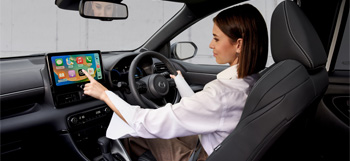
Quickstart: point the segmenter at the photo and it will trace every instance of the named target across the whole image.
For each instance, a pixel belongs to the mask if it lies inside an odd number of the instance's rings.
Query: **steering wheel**
[[[165,103],[167,102],[164,98],[168,93],[171,86],[175,87],[175,84],[173,80],[165,78],[162,74],[154,74],[148,75],[144,77],[137,81],[136,81],[134,76],[136,72],[137,68],[137,64],[145,57],[153,57],[158,59],[165,64],[170,73],[170,74],[177,75],[176,69],[166,57],[157,52],[153,51],[145,51],[136,56],[133,60],[130,66],[128,75],[128,79],[130,90],[133,96],[141,107],[146,108],[151,108],[155,109],[160,107],[150,99],[164,99],[161,101]]]

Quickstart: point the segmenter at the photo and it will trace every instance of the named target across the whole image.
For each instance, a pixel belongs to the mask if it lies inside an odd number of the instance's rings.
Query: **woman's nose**
[[[210,50],[211,49],[215,49],[214,48],[213,40],[212,40],[209,45]]]
[[[106,13],[106,9],[107,8],[103,7],[101,9],[101,15],[103,18],[106,14],[105,11]]]

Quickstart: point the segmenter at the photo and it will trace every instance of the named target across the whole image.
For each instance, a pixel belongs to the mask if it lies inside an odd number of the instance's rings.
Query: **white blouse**
[[[116,139],[128,137],[159,138],[165,139],[186,136],[201,134],[201,144],[209,156],[212,153],[214,148],[218,145],[233,131],[241,117],[242,111],[249,92],[252,86],[259,77],[255,74],[242,79],[237,79],[237,65],[234,65],[219,73],[216,79],[206,84],[203,90],[194,94],[181,75],[176,76],[175,82],[182,98],[179,103],[173,105],[169,103],[163,107],[158,109],[143,109],[138,106],[131,106],[111,91],[106,91],[108,97],[123,116],[128,123],[128,125],[114,113],[107,131],[107,138]]]

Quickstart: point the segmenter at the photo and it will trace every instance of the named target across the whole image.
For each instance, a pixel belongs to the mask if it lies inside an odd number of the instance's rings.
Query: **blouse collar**
[[[217,79],[237,79],[238,75],[237,72],[237,68],[238,64],[234,64],[236,65],[231,66],[228,68],[224,70],[217,75]]]

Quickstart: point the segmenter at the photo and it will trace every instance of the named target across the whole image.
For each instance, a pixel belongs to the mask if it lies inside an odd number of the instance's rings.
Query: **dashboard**
[[[128,75],[130,66],[126,65],[125,66],[115,67],[116,68],[112,69],[111,73],[112,81],[113,84],[116,84],[121,81],[127,81],[128,77],[127,79]],[[138,67],[137,68],[135,76],[134,74],[135,79],[139,79],[143,77],[145,74],[145,73],[142,68]]]
[[[119,59],[108,67],[109,70],[103,74],[103,68],[104,70],[101,53],[98,49],[93,51],[62,52],[56,53],[49,53],[45,55],[46,67],[50,84],[54,105],[59,108],[86,101],[88,99],[92,99],[88,96],[85,96],[83,90],[85,83],[89,82],[89,80],[82,71],[83,70],[87,71],[96,81],[103,83],[107,86],[125,93],[128,93],[128,77],[131,64],[136,55],[132,55],[126,56],[118,55]],[[157,60],[150,57],[144,57],[138,64],[136,67],[136,71],[134,75],[136,82],[145,76],[153,74],[159,71],[154,64]]]
[[[80,68],[87,70],[92,67],[91,72],[99,82],[131,105],[139,105],[129,88],[128,76],[132,61],[141,53],[137,52],[109,52],[100,56],[99,51],[93,51],[91,56],[91,51],[77,51],[72,52],[53,53],[51,59],[45,54],[32,56],[0,59],[1,66],[0,70],[1,74],[0,80],[1,86],[0,94],[1,102],[1,160],[5,161],[18,160],[46,160],[45,156],[50,156],[50,160],[87,160],[96,161],[101,159],[101,151],[96,141],[102,136],[105,136],[113,111],[102,101],[83,95],[83,86],[87,81],[84,77],[79,75]],[[134,77],[136,81],[150,78],[154,74],[160,74],[169,79],[169,72],[165,64],[156,58],[144,57],[138,61]],[[184,75],[189,77],[198,86],[214,79],[216,75],[206,74],[199,74],[209,71],[206,67],[196,68],[192,65],[171,60],[176,69],[181,70]],[[171,86],[166,96],[156,100],[151,100],[160,107],[166,103],[175,103],[179,101],[180,96],[175,86]],[[195,69],[193,73],[187,75],[185,68],[191,68]],[[70,70],[75,70],[75,76],[69,73]],[[94,62],[90,57],[101,60]],[[57,106],[57,102],[65,103]],[[218,68],[217,72],[224,68]],[[64,75],[58,75],[64,71]],[[68,82],[70,78],[73,82]]]
[[[131,95],[128,91],[128,77],[131,61],[140,53],[130,52],[118,52],[107,54],[101,54],[100,58],[98,53],[89,55],[88,51],[84,51],[86,56],[74,56],[76,52],[65,52],[58,55],[53,54],[51,59],[45,59],[47,55],[19,58],[1,59],[1,94],[1,108],[2,160],[12,160],[15,158],[22,160],[21,156],[33,159],[43,153],[59,160],[65,160],[69,158],[73,160],[81,160],[82,157],[88,160],[95,160],[101,153],[96,142],[100,136],[104,136],[113,112],[101,101],[83,95],[83,90],[81,85],[85,83],[85,79],[78,77],[80,68],[88,69],[92,68],[91,73],[95,73],[95,79],[99,80],[105,86],[131,104],[135,104]],[[159,72],[157,60],[150,58],[144,58],[137,66],[136,79],[140,79],[147,75]],[[78,57],[83,57],[83,64],[80,66],[71,65],[77,62]],[[67,84],[68,79],[78,79],[75,83]],[[78,78],[73,78],[73,74],[67,73],[71,70],[77,70],[74,75]],[[101,61],[92,62],[91,58],[98,57]],[[62,71],[66,78],[56,74]],[[117,87],[118,84],[125,84],[122,88]],[[57,84],[65,81],[67,85]],[[64,102],[66,103],[58,105],[57,102]],[[50,62],[53,68],[49,69]],[[52,79],[60,76],[61,79]],[[56,75],[51,71],[55,71],[51,69],[55,69]],[[98,73],[99,69],[103,72]],[[91,62],[86,64],[85,61]],[[57,83],[55,87],[53,83]]]
[[[127,83],[128,81],[128,76],[131,63],[134,57],[132,56],[130,57],[126,57],[121,60],[115,64],[110,72],[111,84],[113,86],[115,86],[121,83]],[[145,76],[149,74],[152,74],[152,59],[148,59],[141,62],[137,65],[137,69],[135,74],[134,76],[136,80],[140,79]]]

